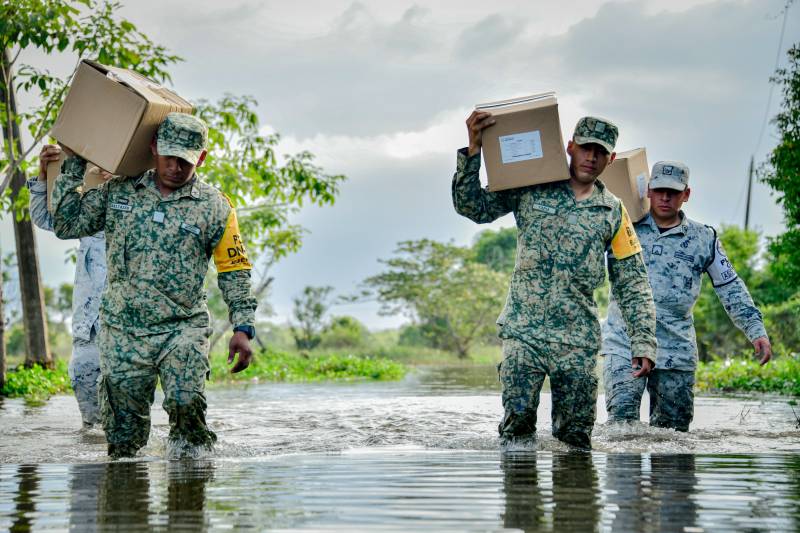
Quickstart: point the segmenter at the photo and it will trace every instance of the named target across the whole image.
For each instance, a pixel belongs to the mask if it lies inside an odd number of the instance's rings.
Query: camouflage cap
[[[613,152],[618,136],[618,127],[606,119],[588,116],[580,119],[576,125],[573,136],[574,142],[580,145],[592,143],[598,144],[605,148],[609,153]]]
[[[682,191],[688,187],[689,172],[689,168],[683,163],[675,161],[659,161],[654,164],[651,174],[651,178],[649,184],[649,189],[657,189],[664,188]]]
[[[208,132],[207,126],[201,119],[189,114],[173,112],[168,114],[159,126],[157,134],[157,150],[159,155],[178,157],[196,165],[207,144]]]

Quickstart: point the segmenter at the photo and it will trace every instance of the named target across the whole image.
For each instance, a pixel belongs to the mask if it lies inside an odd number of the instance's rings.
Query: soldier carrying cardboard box
[[[578,449],[590,449],[597,391],[596,363],[601,334],[592,293],[605,279],[607,249],[610,282],[632,335],[633,358],[643,364],[637,375],[646,375],[655,359],[655,311],[639,244],[627,213],[619,200],[596,179],[615,156],[614,149],[618,134],[617,126],[607,120],[591,117],[581,118],[566,149],[570,159],[568,180],[492,192],[481,187],[479,177],[483,131],[495,123],[490,112],[474,111],[467,120],[469,146],[458,151],[456,172],[452,184],[453,205],[458,213],[478,223],[488,223],[513,211],[518,229],[517,257],[505,307],[498,319],[504,358],[499,368],[505,414],[498,428],[502,444],[535,440],[539,394],[546,376],[551,377],[553,436]]]

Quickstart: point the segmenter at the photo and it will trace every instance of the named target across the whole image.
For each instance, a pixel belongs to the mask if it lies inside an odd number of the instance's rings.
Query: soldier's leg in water
[[[84,427],[90,427],[100,422],[97,385],[100,374],[99,349],[96,343],[96,335],[92,329],[91,340],[73,339],[73,350],[68,369],[71,383],[81,414]]]
[[[502,401],[504,409],[504,416],[498,428],[502,444],[516,440],[534,440],[536,433],[537,411],[539,403],[539,396],[546,374],[546,368],[538,351],[527,343],[512,339],[505,339],[503,343],[503,360],[498,368],[502,389]]]
[[[183,453],[184,448],[210,447],[216,440],[216,436],[208,427],[206,421],[206,399],[204,394],[205,382],[210,371],[208,356],[209,348],[209,328],[185,328],[170,335],[161,352],[158,363],[158,371],[165,396],[163,406],[169,416],[170,427],[169,442],[171,455]]]
[[[597,386],[598,381],[595,373],[598,353],[596,348],[582,348],[553,343],[548,343],[548,357],[551,368],[550,373],[550,382],[552,397],[552,430],[555,437],[572,446],[582,449],[591,449],[591,435],[596,415]]]
[[[693,371],[670,370],[652,370],[648,383],[648,390],[650,397],[650,426],[669,428],[684,432],[689,430],[689,426],[693,418],[693,410],[695,375]]]
[[[113,457],[130,457],[147,444],[150,430],[150,407],[154,400],[154,394],[157,378],[154,353],[149,337],[136,337],[120,329],[104,326],[98,334],[98,346],[100,350],[100,360],[101,376],[98,386],[98,395],[101,419],[106,435],[109,454]]]
[[[636,378],[632,376],[633,371],[630,359],[616,355],[604,355],[603,360],[603,377],[605,396],[605,403],[609,422],[616,422],[639,421],[641,401],[647,382],[647,377]]]

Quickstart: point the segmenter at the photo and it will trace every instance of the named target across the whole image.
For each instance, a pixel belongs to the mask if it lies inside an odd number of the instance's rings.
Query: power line
[[[767,103],[755,150],[753,152],[754,156],[759,151],[768,120],[775,83],[770,83]],[[777,71],[780,61],[783,42],[788,15],[789,8],[793,0],[789,0],[785,5],[783,14],[784,14],[776,55],[775,64],[772,72]]]

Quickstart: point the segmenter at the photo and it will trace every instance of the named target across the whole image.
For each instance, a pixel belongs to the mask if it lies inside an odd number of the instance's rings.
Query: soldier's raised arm
[[[626,210],[621,205],[621,218],[619,226],[611,242],[608,257],[608,267],[611,289],[626,324],[631,343],[632,364],[642,367],[633,374],[637,377],[645,375],[655,366],[657,344],[655,335],[656,327],[656,315],[652,292],[642,254],[642,249]]]
[[[62,164],[61,173],[55,181],[51,199],[51,203],[53,210],[53,223],[56,236],[62,239],[77,238],[92,235],[104,229],[105,224],[106,206],[108,198],[108,183],[82,194],[78,190],[82,184],[87,162],[79,156],[71,155]]]
[[[739,277],[731,263],[728,259],[721,242],[713,228],[708,227],[713,233],[713,249],[710,254],[711,259],[705,270],[708,275],[719,300],[734,325],[743,332],[754,347],[762,365],[766,363],[771,359],[772,351],[761,313],[755,305],[751,296],[743,280]]]
[[[490,126],[495,122],[490,113],[481,111],[473,111],[466,121],[470,145],[457,151],[457,169],[452,181],[451,193],[454,207],[457,213],[479,223],[489,223],[514,210],[518,195],[516,190],[491,192],[481,187],[479,175],[481,160],[482,133],[484,129]]]

